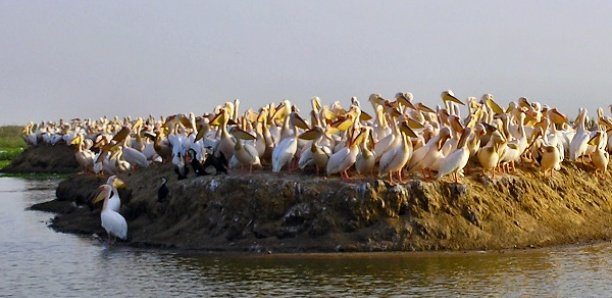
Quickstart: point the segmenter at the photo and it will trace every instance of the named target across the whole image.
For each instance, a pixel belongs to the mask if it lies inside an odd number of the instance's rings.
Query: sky
[[[25,1],[1,0],[0,8],[0,124],[23,124],[29,121],[68,119],[79,117],[168,115],[183,112],[205,113],[228,100],[241,99],[241,110],[287,99],[307,110],[311,96],[319,96],[327,105],[337,100],[349,106],[351,96],[357,96],[365,104],[370,93],[376,92],[391,100],[397,91],[412,92],[417,100],[432,106],[440,104],[440,92],[451,88],[460,99],[491,93],[502,106],[522,96],[559,108],[568,115],[576,115],[578,107],[587,107],[593,116],[596,107],[612,104],[609,94],[612,81],[612,1],[399,1],[79,1]]]

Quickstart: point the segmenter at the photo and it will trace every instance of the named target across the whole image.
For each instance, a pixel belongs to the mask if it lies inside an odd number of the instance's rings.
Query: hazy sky
[[[31,120],[56,120],[60,118],[163,114],[193,111],[200,114],[227,100],[239,98],[244,108],[287,98],[307,108],[311,96],[319,95],[325,104],[339,99],[348,106],[350,96],[358,96],[364,104],[369,93],[378,92],[390,98],[398,91],[411,91],[417,100],[436,106],[441,90],[452,89],[460,99],[491,92],[502,105],[521,96],[560,107],[565,113],[574,114],[579,106],[587,106],[593,116],[594,108],[612,103],[609,95],[612,84],[612,1],[405,1],[39,1],[1,1],[0,6],[0,124],[21,124]]]

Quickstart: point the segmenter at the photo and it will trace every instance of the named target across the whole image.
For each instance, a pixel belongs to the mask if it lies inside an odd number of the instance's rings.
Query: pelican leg
[[[347,172],[349,170],[345,170],[341,172],[342,178],[347,181],[350,181],[350,178]]]
[[[389,180],[391,185],[395,185],[395,184],[393,180],[393,173],[391,172],[389,172]]]

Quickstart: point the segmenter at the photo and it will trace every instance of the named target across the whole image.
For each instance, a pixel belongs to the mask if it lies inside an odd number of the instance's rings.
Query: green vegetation
[[[17,156],[22,152],[26,145],[21,135],[22,127],[18,126],[2,126],[0,129],[0,169],[5,167]]]

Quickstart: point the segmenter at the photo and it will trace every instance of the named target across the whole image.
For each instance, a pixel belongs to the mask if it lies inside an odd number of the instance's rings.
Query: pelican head
[[[102,184],[104,185],[99,186],[97,190],[97,194],[96,195],[92,201],[93,204],[95,204],[100,201],[102,201],[109,198],[111,196],[112,190],[111,186],[107,184]]]
[[[481,99],[480,103],[483,104],[488,100],[493,100],[494,98],[492,94],[486,93],[488,94],[483,94],[481,97]]]
[[[125,188],[126,186],[124,181],[120,179],[115,175],[111,175],[107,180],[106,185],[110,185],[111,187],[120,188]]]

